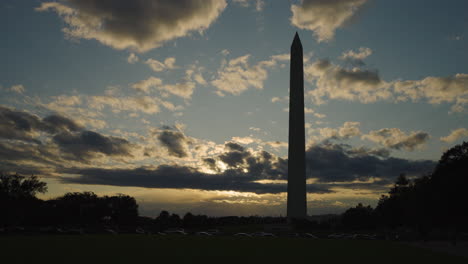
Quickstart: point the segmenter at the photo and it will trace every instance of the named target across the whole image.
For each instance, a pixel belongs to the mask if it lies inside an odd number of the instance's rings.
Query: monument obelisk
[[[288,191],[287,200],[287,215],[288,219],[304,219],[307,215],[306,192],[305,157],[305,140],[304,117],[304,85],[303,62],[303,51],[301,42],[297,31],[291,46],[290,57],[290,93],[289,116],[289,135],[288,158],[288,182],[287,187]]]

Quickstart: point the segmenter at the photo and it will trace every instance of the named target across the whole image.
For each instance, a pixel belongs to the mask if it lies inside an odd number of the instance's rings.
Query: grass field
[[[261,263],[353,263],[371,263],[375,264],[388,263],[396,264],[409,263],[468,263],[468,258],[457,257],[435,252],[425,249],[411,247],[400,243],[385,241],[349,240],[319,240],[296,238],[253,238],[219,237],[172,236],[115,235],[78,235],[74,236],[8,236],[0,237],[0,263],[132,263],[158,263],[162,261],[166,263],[194,263],[204,259],[224,263],[252,262]]]

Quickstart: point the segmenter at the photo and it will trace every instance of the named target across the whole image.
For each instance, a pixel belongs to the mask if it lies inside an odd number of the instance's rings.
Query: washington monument
[[[307,215],[306,192],[305,157],[305,141],[304,118],[304,92],[303,57],[303,51],[301,42],[297,31],[291,46],[290,57],[290,93],[289,116],[289,135],[288,158],[288,177],[287,216],[290,219],[304,219]]]

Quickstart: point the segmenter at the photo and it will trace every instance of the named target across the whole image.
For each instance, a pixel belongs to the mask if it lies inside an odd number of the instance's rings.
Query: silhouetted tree
[[[9,175],[1,173],[0,178],[0,199],[24,199],[33,198],[38,193],[43,193],[47,192],[47,184],[39,180],[36,176],[32,175],[28,177],[17,174]]]
[[[444,225],[453,228],[454,234],[458,233],[460,229],[467,229],[468,217],[468,199],[466,193],[468,185],[468,142],[463,142],[462,144],[455,146],[448,150],[443,154],[436,167],[432,176],[432,189],[433,197],[432,201],[436,208],[434,217],[438,225]]]
[[[374,219],[373,208],[370,206],[364,206],[360,203],[355,207],[351,208],[345,211],[342,216],[342,222],[345,227],[351,229],[358,230],[367,229],[371,229],[375,227],[375,223]]]
[[[38,193],[45,193],[47,190],[47,184],[41,181],[35,176],[22,176],[18,174],[2,174],[0,176],[0,224],[16,225],[23,224],[33,224],[39,214],[39,210],[42,202],[34,196]]]
[[[137,219],[138,215],[138,205],[133,197],[127,195],[120,194],[111,197],[105,196],[103,199],[106,204],[107,209],[109,213],[110,218],[113,223],[122,225],[129,225],[134,224]]]
[[[425,238],[430,229],[435,228],[452,230],[455,238],[457,233],[463,229],[468,229],[468,196],[465,195],[468,184],[468,143],[465,142],[446,151],[442,156],[432,174],[420,177],[413,180],[409,180],[403,175],[399,176],[393,188],[389,191],[389,195],[383,195],[380,199],[375,211],[380,223],[388,227],[408,226],[418,231]]]

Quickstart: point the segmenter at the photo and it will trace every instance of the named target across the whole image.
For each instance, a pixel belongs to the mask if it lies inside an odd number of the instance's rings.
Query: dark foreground
[[[452,256],[426,249],[414,247],[397,242],[373,240],[340,240],[289,238],[256,238],[222,237],[172,236],[126,235],[58,235],[56,236],[6,236],[0,237],[0,245],[1,263],[141,263],[156,263],[164,260],[179,263],[193,263],[197,260],[210,259],[217,261],[232,263],[238,262],[275,263],[358,263],[399,263],[468,263],[468,258]]]

